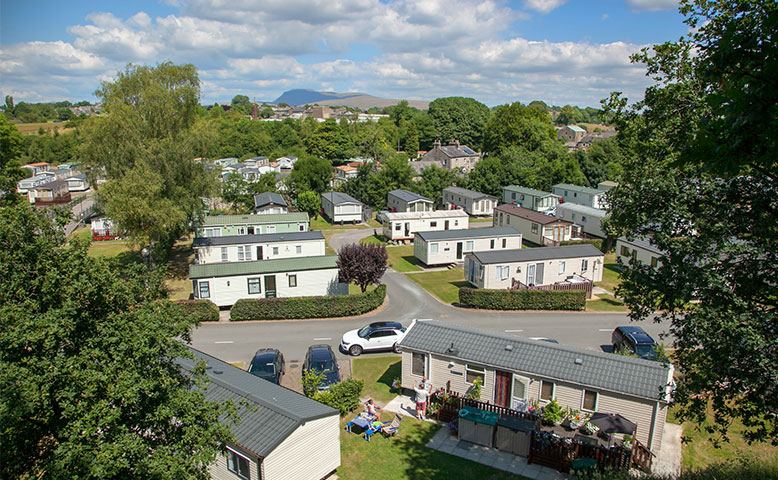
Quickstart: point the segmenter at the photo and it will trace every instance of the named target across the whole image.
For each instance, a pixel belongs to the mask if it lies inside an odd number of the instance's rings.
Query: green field
[[[65,123],[41,122],[43,123],[16,123],[14,124],[18,130],[22,135],[37,135],[42,127],[47,134],[51,134],[57,127],[59,134],[72,132],[76,128],[64,128]]]
[[[464,280],[464,273],[462,268],[456,268],[456,269],[410,274],[406,276],[429,293],[445,303],[450,304],[458,302],[458,298],[459,287],[470,286],[470,284]]]
[[[422,271],[419,260],[413,256],[413,245],[408,246],[395,246],[387,247],[388,261],[389,265],[396,271],[403,272]]]

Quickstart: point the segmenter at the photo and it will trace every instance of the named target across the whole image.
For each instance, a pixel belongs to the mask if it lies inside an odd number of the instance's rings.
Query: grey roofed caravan
[[[204,393],[207,400],[218,402],[225,400],[233,400],[242,420],[232,429],[237,444],[261,458],[265,457],[284,441],[289,435],[306,422],[338,414],[337,410],[288,389],[259,378],[245,371],[190,347],[197,360],[207,362],[206,374],[211,381]],[[176,361],[187,371],[191,371],[196,365],[195,361],[181,358]],[[253,408],[247,408],[240,403],[245,401]]]
[[[347,203],[352,203],[362,205],[362,203],[345,193],[340,192],[330,191],[321,195],[334,205],[339,205]]]
[[[447,230],[437,231],[415,232],[418,237],[426,241],[435,241],[453,239],[479,238],[512,235],[522,235],[519,231],[512,227],[507,226],[501,227],[472,228],[465,230]]]
[[[428,198],[414,192],[402,189],[398,189],[387,192],[403,201],[408,202],[419,200],[424,200],[429,202],[433,201]]]
[[[481,264],[488,264],[531,261],[568,258],[574,258],[596,256],[604,256],[602,252],[590,244],[579,244],[577,245],[572,245],[552,247],[545,247],[518,249],[475,252],[471,254],[476,257]]]
[[[216,246],[252,243],[289,241],[288,242],[325,239],[321,231],[306,231],[304,232],[294,232],[270,234],[238,235],[219,237],[200,237],[193,240],[192,247]]]
[[[565,345],[542,342],[516,336],[436,321],[416,321],[408,330],[400,345],[405,351],[419,351],[513,371],[528,373],[548,378],[654,400],[668,401],[673,368],[669,364],[584,349]]]
[[[220,263],[194,264],[189,265],[189,279],[196,279],[270,273],[282,272],[333,269],[337,268],[338,255],[324,255],[321,256],[281,258],[264,260]]]
[[[254,202],[255,208],[258,208],[269,205],[277,205],[287,207],[288,205],[280,194],[276,193],[268,192],[258,194],[254,195]]]
[[[650,236],[637,237],[631,240],[627,239],[627,237],[623,236],[618,238],[618,240],[623,242],[645,250],[651,252],[656,253],[660,255],[666,255],[666,253],[653,244]]]
[[[479,192],[462,188],[460,187],[452,186],[444,189],[444,190],[460,196],[474,200],[485,198],[489,198],[496,199],[497,197]]]

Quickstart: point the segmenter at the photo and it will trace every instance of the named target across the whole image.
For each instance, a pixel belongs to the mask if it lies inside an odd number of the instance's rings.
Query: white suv
[[[359,356],[363,351],[386,350],[392,350],[398,354],[400,351],[398,344],[404,336],[406,330],[399,322],[375,322],[356,330],[349,331],[344,334],[340,346],[341,350],[355,356]]]

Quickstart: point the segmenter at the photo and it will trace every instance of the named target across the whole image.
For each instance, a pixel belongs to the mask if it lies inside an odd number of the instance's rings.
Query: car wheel
[[[353,356],[360,356],[363,350],[361,346],[357,345],[354,345],[349,348],[349,353]]]
[[[401,347],[396,343],[395,342],[392,349],[394,353],[401,353]]]

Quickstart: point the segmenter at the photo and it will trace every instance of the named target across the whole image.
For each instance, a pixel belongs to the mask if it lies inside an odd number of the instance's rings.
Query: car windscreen
[[[362,338],[367,338],[367,337],[370,333],[372,330],[370,326],[366,326],[364,327],[358,331],[358,336]]]
[[[249,367],[249,372],[256,375],[265,376],[271,376],[275,374],[275,366],[273,362],[269,360],[269,362],[264,359],[260,359],[259,361],[255,360]]]
[[[333,361],[329,360],[327,361],[315,361],[311,362],[310,367],[311,369],[325,374],[335,372],[335,365]]]
[[[654,355],[655,354],[655,350],[654,345],[637,345],[636,348],[636,354],[641,357],[649,357]]]

